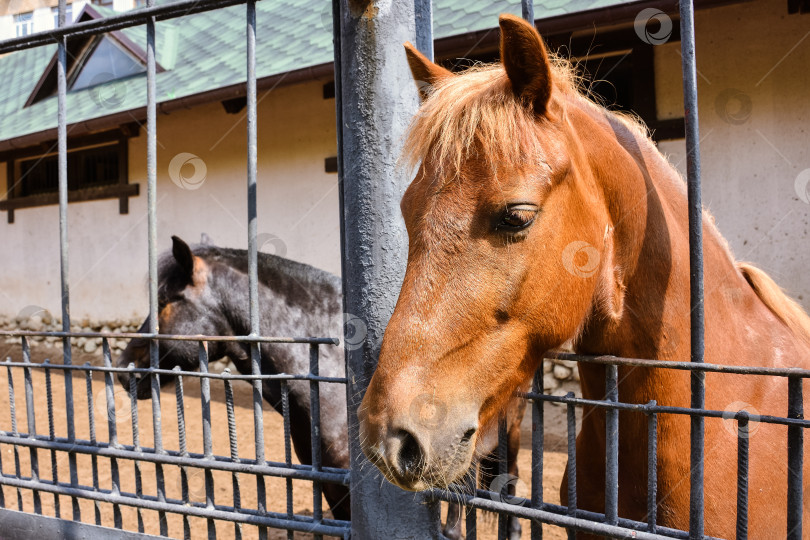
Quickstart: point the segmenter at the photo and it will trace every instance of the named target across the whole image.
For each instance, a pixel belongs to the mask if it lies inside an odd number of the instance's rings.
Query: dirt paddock
[[[91,382],[92,409],[88,412],[87,380],[84,371],[73,374],[75,437],[90,440],[90,417],[94,420],[96,440],[108,442],[107,409],[102,373],[93,374]],[[544,499],[549,502],[559,503],[558,491],[565,464],[565,416],[563,408],[547,404],[545,410]],[[238,449],[240,458],[253,458],[253,416],[251,387],[245,382],[235,381],[234,386]],[[186,437],[189,452],[203,453],[201,399],[199,378],[184,379]],[[230,456],[223,382],[211,381],[211,420],[214,455]],[[161,430],[164,448],[177,451],[179,444],[174,384],[163,387],[161,394]],[[281,417],[265,403],[264,425],[266,459],[284,462],[283,422]],[[67,420],[65,400],[65,379],[62,370],[51,370],[55,436],[67,437]],[[115,392],[116,422],[119,444],[133,444],[132,413],[128,394],[116,383]],[[49,429],[44,369],[33,369],[32,375],[36,432],[47,436]],[[11,445],[0,444],[3,473],[14,475],[17,458],[22,476],[31,476],[30,451],[22,446],[16,451]],[[17,430],[24,433],[28,431],[23,371],[17,367],[13,372]],[[137,402],[139,443],[145,447],[153,447],[151,399]],[[98,510],[104,526],[113,527],[113,506],[108,504],[79,499],[82,521],[93,523]],[[267,507],[269,511],[286,512],[285,479],[266,477]],[[312,515],[312,495],[310,482],[295,480],[293,484],[294,512],[304,515]],[[233,474],[216,470],[213,474],[216,504],[232,505]],[[25,512],[34,512],[33,492],[2,486],[6,507],[16,509],[19,495]],[[256,480],[252,475],[238,475],[242,508],[256,508]],[[188,468],[189,500],[197,502],[205,502],[204,474],[200,469]],[[120,490],[135,494],[136,472],[134,461],[119,459]],[[181,500],[180,467],[165,465],[164,470],[166,497]],[[523,425],[523,437],[518,466],[523,471],[530,471],[531,424],[528,413]],[[93,465],[91,456],[77,453],[77,471],[80,484],[93,486]],[[478,512],[478,537],[484,539],[496,538],[497,520],[491,515]],[[144,462],[140,464],[143,493],[156,496],[155,465]],[[97,461],[98,485],[103,489],[112,489],[110,459],[99,457]],[[38,449],[39,476],[44,479],[53,479],[51,450]],[[61,349],[40,347],[32,350],[32,360],[38,363],[49,357],[53,363],[61,363]],[[8,394],[0,397],[0,431],[12,432]],[[156,511],[142,510],[141,515],[146,533],[159,534],[159,519]],[[66,452],[56,452],[56,471],[61,482],[69,480],[69,460]],[[169,513],[167,520],[169,536],[183,538],[183,524],[181,516]],[[138,511],[121,505],[124,528],[137,531]],[[207,536],[207,524],[204,518],[190,518],[192,538]],[[43,515],[55,516],[55,501],[53,494],[41,493]],[[217,522],[217,538],[228,538],[234,536],[234,524]],[[4,345],[2,359],[22,360],[19,346]],[[563,530],[545,524],[543,537],[557,540],[566,537]],[[69,496],[59,496],[61,516],[68,519],[73,515]],[[73,364],[98,363],[97,356],[74,353]],[[5,395],[8,382],[8,369],[0,366],[0,387]],[[518,496],[529,497],[529,482],[519,481],[517,487]],[[258,536],[256,527],[244,525],[242,535],[249,538]],[[270,530],[269,539],[286,539],[286,531]],[[523,520],[523,538],[530,538],[529,523]],[[310,538],[311,535],[296,533],[295,538]],[[325,500],[322,508],[329,509]]]

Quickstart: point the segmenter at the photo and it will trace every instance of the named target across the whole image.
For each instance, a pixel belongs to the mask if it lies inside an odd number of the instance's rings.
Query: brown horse
[[[550,58],[536,29],[519,19],[505,14],[500,20],[502,65],[476,67],[457,77],[406,46],[411,69],[423,92],[423,103],[405,143],[405,162],[420,166],[400,205],[409,235],[408,265],[398,302],[385,334],[378,365],[360,409],[362,449],[390,481],[410,491],[445,485],[462,478],[511,397],[536,371],[545,352],[570,340],[579,353],[686,361],[690,360],[688,223],[685,184],[635,120],[608,111],[580,93],[569,65]],[[719,364],[810,367],[810,318],[761,271],[736,261],[707,213],[703,220],[705,271],[706,361]],[[786,428],[762,423],[750,437],[749,531],[752,538],[782,536],[786,531]],[[705,420],[705,533],[727,537],[734,535],[736,510],[736,428],[731,420]],[[658,423],[658,524],[681,529],[689,525],[689,417],[664,413]],[[706,378],[706,406],[713,410],[748,411],[786,416],[787,386],[785,379],[709,373]],[[646,419],[640,412],[621,412],[619,423],[619,516],[644,521],[646,514]],[[605,411],[585,408],[577,446],[577,483],[579,508],[604,512]],[[688,372],[624,367],[619,369],[620,401],[689,407],[690,397]],[[446,410],[449,420],[440,430],[425,428],[408,414],[414,399],[427,393]],[[580,364],[583,397],[604,398],[604,366]]]

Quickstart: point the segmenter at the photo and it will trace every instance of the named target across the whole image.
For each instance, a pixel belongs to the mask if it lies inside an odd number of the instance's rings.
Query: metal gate
[[[0,43],[0,54],[57,43],[58,172],[62,319],[62,332],[1,332],[5,336],[19,337],[22,347],[22,359],[6,362],[11,431],[0,431],[0,443],[13,449],[13,463],[0,459],[0,537],[28,538],[36,531],[49,537],[95,537],[102,535],[123,538],[144,537],[145,521],[157,515],[160,535],[169,535],[167,515],[181,515],[184,538],[191,538],[191,519],[205,519],[209,538],[217,537],[217,522],[233,522],[234,528],[226,536],[267,538],[269,528],[285,529],[290,539],[295,531],[341,537],[349,535],[349,522],[324,518],[322,507],[322,483],[349,484],[349,470],[322,467],[321,452],[319,383],[347,384],[345,378],[319,376],[319,350],[339,345],[339,339],[261,336],[258,300],[257,239],[256,0],[185,0],[157,5],[148,0],[145,8],[102,19],[65,26],[66,1],[59,0],[57,29]],[[158,278],[156,190],[156,63],[155,22],[240,4],[245,6],[246,42],[248,254],[250,334],[246,336],[183,336],[158,334]],[[149,334],[71,332],[68,274],[66,66],[67,39],[100,34],[143,24],[146,31],[148,243],[149,279]],[[289,386],[291,381],[309,381],[310,393],[312,465],[297,465],[291,460]],[[276,463],[265,458],[262,383],[270,379],[280,382],[283,410],[285,461]],[[307,344],[310,350],[309,373],[264,375],[260,371],[260,345],[264,343]],[[211,373],[208,369],[208,344],[225,341],[249,343],[252,374]],[[235,423],[233,381],[252,383],[254,457],[239,456],[238,431],[247,429]],[[199,372],[159,369],[158,340],[185,340],[199,343]],[[109,340],[139,338],[150,340],[150,367],[145,369],[113,367]],[[199,380],[203,453],[190,452],[187,444],[184,381]],[[136,378],[151,379],[151,417],[154,445],[140,445],[138,409],[135,399]],[[161,424],[168,411],[161,408],[160,377],[175,377],[177,428],[177,447],[168,445]],[[34,336],[56,337],[62,341],[64,364],[32,363],[28,339]],[[104,366],[72,365],[72,339],[102,338]],[[265,477],[283,478],[286,483],[286,513],[268,510]],[[294,513],[292,483],[294,479],[312,484],[312,515]],[[131,406],[123,415],[116,410],[114,374],[130,372]],[[212,428],[211,390],[214,385],[223,385],[226,405],[222,429]],[[214,472],[231,476],[230,500],[217,500]],[[231,455],[214,455],[212,445],[214,434],[223,433],[226,424]],[[188,494],[191,476],[204,476],[204,503]],[[255,483],[256,505],[246,506],[240,495],[248,481]],[[79,476],[80,456],[90,456],[92,486]],[[123,465],[134,465],[134,491],[126,491],[121,469]],[[132,425],[132,444],[120,443],[122,415]],[[56,436],[55,413],[65,407],[66,436]],[[100,462],[108,461],[112,485],[99,485]],[[104,374],[104,397],[92,392],[93,373]],[[48,429],[36,425],[35,407],[47,407]],[[19,429],[15,403],[25,400],[26,428]],[[107,426],[95,426],[94,408],[106,408]],[[52,391],[53,376],[64,376],[64,396]],[[113,523],[102,523],[101,505],[112,505]],[[46,497],[53,497],[54,517],[45,517],[42,508]],[[155,493],[144,492],[144,478],[154,471]],[[23,373],[24,389],[21,396],[15,393],[14,374]],[[122,511],[135,508],[137,523],[123,523]],[[86,421],[90,439],[77,437],[76,423]],[[166,477],[170,468],[179,473],[179,485],[167,486]],[[85,421],[74,412],[80,401],[86,403],[88,415]],[[45,391],[32,384],[37,372],[44,372]],[[80,502],[93,501],[93,516],[83,515]],[[87,390],[74,389],[74,377],[84,375]],[[70,497],[70,509],[60,508],[60,496]],[[39,473],[48,464],[49,476]],[[23,503],[30,496],[30,507]],[[121,530],[125,526],[138,532]]]
[[[542,538],[541,522],[607,536],[641,538],[704,538],[704,419],[723,417],[725,412],[704,409],[704,374],[710,372],[785,377],[789,379],[789,405],[785,417],[761,416],[757,421],[788,426],[788,538],[802,537],[803,430],[810,425],[803,417],[802,383],[810,371],[794,369],[731,367],[703,363],[704,343],[700,176],[693,10],[692,0],[680,3],[687,150],[691,287],[691,363],[556,353],[557,358],[607,365],[605,400],[591,400],[543,395],[537,374],[533,391],[523,396],[531,402],[533,427],[531,499],[521,499],[468,487],[462,493],[433,490],[415,497],[384,483],[359,450],[355,412],[376,362],[383,330],[393,308],[404,260],[393,255],[402,251],[405,240],[401,226],[394,221],[402,188],[409,181],[396,171],[391,157],[417,100],[402,105],[401,84],[412,84],[403,62],[381,62],[379,58],[399,54],[402,41],[411,40],[432,57],[431,0],[389,3],[371,24],[361,20],[370,2],[339,0],[333,2],[343,270],[345,310],[361,318],[368,327],[368,338],[362,347],[346,351],[347,375],[343,380],[318,376],[318,350],[337,343],[330,338],[273,338],[260,336],[257,299],[256,184],[256,0],[190,0],[158,5],[149,0],[145,9],[65,27],[65,0],[59,0],[59,29],[0,43],[0,54],[57,42],[60,245],[63,331],[55,333],[1,332],[22,340],[23,360],[2,365],[9,371],[23,371],[28,428],[19,430],[15,410],[15,387],[9,386],[11,430],[0,432],[0,443],[13,446],[13,466],[0,461],[0,484],[17,492],[17,510],[23,510],[22,492],[33,492],[34,514],[9,510],[14,504],[0,486],[0,517],[5,535],[26,537],[33,529],[72,537],[102,532],[98,510],[94,520],[80,514],[79,499],[114,505],[116,528],[121,528],[121,507],[137,508],[139,531],[143,531],[142,511],[183,515],[185,536],[189,536],[188,518],[207,519],[209,536],[216,536],[215,520],[233,521],[237,538],[246,524],[258,527],[259,537],[266,537],[268,527],[330,535],[368,539],[392,537],[438,538],[438,501],[459,501],[466,506],[467,538],[475,538],[477,509],[499,513],[499,538],[506,538],[506,516],[531,520],[531,538]],[[246,5],[248,154],[247,175],[251,335],[238,337],[157,335],[155,22],[236,4]],[[150,334],[87,334],[70,332],[68,279],[65,76],[67,36],[97,35],[136,24],[147,26],[147,130]],[[268,462],[264,456],[261,380],[277,378],[285,389],[289,380],[310,380],[313,442],[319,441],[319,382],[347,384],[352,471],[321,467],[319,444],[313,444],[312,466],[293,466],[287,437],[287,462]],[[127,370],[151,379],[154,447],[118,444],[112,375],[124,369],[111,366],[109,338],[149,338],[151,368]],[[656,525],[656,474],[657,420],[660,414],[688,415],[691,420],[690,478],[691,506],[689,531],[668,530]],[[618,517],[618,414],[622,409],[643,412],[648,418],[648,519],[646,524]],[[585,405],[605,409],[607,422],[605,514],[597,514],[576,508],[575,409]],[[241,379],[253,382],[254,458],[213,455],[211,448],[210,385],[223,383],[227,400],[229,442],[236,449],[231,381]],[[690,371],[693,393],[689,408],[618,402],[618,365]],[[559,402],[568,409],[568,507],[543,502],[543,406],[544,402]],[[91,414],[89,441],[75,437],[73,372],[83,373],[89,382],[94,371],[105,374],[108,440],[100,440]],[[99,460],[109,460],[114,471],[122,461],[135,462],[136,486],[141,484],[140,463],[155,466],[156,495],[122,491],[116,472],[111,487],[78,483],[77,455],[90,455],[94,474]],[[309,343],[312,363],[308,374],[268,376],[259,373],[259,343]],[[225,340],[251,343],[252,376],[208,373],[206,343]],[[193,455],[186,450],[183,429],[183,379],[200,378],[206,452]],[[157,343],[161,339],[199,341],[200,372],[177,372],[158,369]],[[748,414],[742,410],[734,415],[738,430],[737,537],[747,538]],[[179,448],[168,449],[162,442],[159,377],[177,376]],[[352,486],[352,523],[323,519],[320,486],[326,481]],[[31,363],[26,338],[35,335],[49,335],[63,339],[64,365]],[[71,365],[71,338],[103,337],[105,366]],[[51,373],[64,373],[67,437],[54,437]],[[31,373],[44,370],[50,426],[47,433],[37,428],[31,413],[36,399]],[[287,513],[273,513],[264,506],[264,476],[283,477],[287,482]],[[40,516],[42,493],[71,497],[72,522]],[[296,515],[292,509],[290,486],[293,479],[312,482],[313,516]],[[255,508],[244,508],[238,499],[239,474],[256,481],[259,502]],[[226,505],[215,499],[214,471],[233,474],[233,499]],[[205,474],[205,504],[189,501],[186,478],[192,469]],[[166,496],[164,469],[178,466],[186,487],[180,499]],[[51,453],[53,478],[40,477],[37,449]],[[68,455],[68,473],[58,476],[57,454]],[[534,20],[531,1],[522,0],[524,18]],[[20,457],[26,450],[30,456],[30,472],[21,470]],[[501,457],[505,456],[505,429],[501,429]],[[132,409],[132,425],[137,430],[137,408]],[[92,411],[93,393],[85,395]],[[168,533],[161,519],[161,534]],[[121,537],[141,535],[120,532]]]

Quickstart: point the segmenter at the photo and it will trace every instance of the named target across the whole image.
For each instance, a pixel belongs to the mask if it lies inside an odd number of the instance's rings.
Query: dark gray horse
[[[248,287],[247,251],[215,247],[203,236],[203,243],[191,249],[181,238],[173,237],[172,251],[160,257],[158,272],[159,328],[162,334],[191,335],[246,335],[250,334]],[[327,272],[274,255],[258,253],[259,300],[262,335],[343,337],[342,286],[339,278]],[[327,467],[350,468],[348,441],[345,385],[320,383],[322,464]],[[295,381],[290,383],[290,412],[291,438],[300,463],[311,464],[310,412],[309,382]],[[261,371],[265,374],[283,373],[300,374],[309,372],[309,345],[262,343],[261,348]],[[195,371],[199,366],[197,341],[160,341],[159,345],[160,369],[170,369],[178,365],[184,371]],[[209,342],[208,357],[211,362],[228,357],[241,374],[251,374],[249,345],[245,343]],[[510,405],[509,446],[509,473],[516,476],[521,419],[525,408],[525,400],[516,400]],[[320,375],[331,377],[343,377],[345,373],[343,346],[320,346]],[[345,486],[323,483],[323,492],[336,519],[350,519],[349,493]],[[119,368],[133,363],[138,368],[149,368],[149,340],[132,339],[117,361]],[[450,504],[444,533],[449,539],[461,538],[461,518],[458,506]],[[264,381],[263,398],[280,413],[282,409],[280,382]],[[142,400],[151,396],[149,377],[137,381],[137,397]],[[482,473],[490,479],[498,469],[490,457],[481,462]],[[520,538],[520,523],[514,518],[509,520],[510,538]],[[119,374],[119,382],[129,390],[129,374]],[[148,333],[148,318],[138,332]],[[171,377],[161,376],[161,384],[170,383]],[[493,439],[490,446],[494,449],[498,441]]]
[[[247,262],[247,251],[200,245],[193,250],[182,240],[173,236],[173,250],[160,258],[158,275],[159,333],[185,335],[246,335],[250,333]],[[258,270],[262,335],[285,336],[335,336],[343,331],[341,283],[338,277],[310,266],[272,255],[259,253]],[[349,468],[345,385],[320,383],[321,409],[322,464],[329,467]],[[305,464],[311,464],[310,414],[309,382],[295,381],[289,384],[291,437],[298,460]],[[262,343],[261,348],[261,370],[263,374],[285,373],[302,374],[309,372],[309,345]],[[198,343],[191,341],[172,341],[160,340],[160,369],[171,369],[176,366],[192,372],[198,368]],[[212,341],[209,345],[209,361],[216,361],[227,356],[242,374],[251,373],[249,344]],[[343,346],[321,346],[319,358],[320,375],[344,377]],[[324,483],[324,494],[336,519],[350,519],[348,491],[345,486]],[[149,367],[149,345],[147,340],[133,339],[116,362],[120,368],[132,363],[139,368]],[[280,382],[264,381],[262,397],[280,413],[282,408]],[[142,399],[150,397],[149,378],[138,381],[137,398]],[[119,380],[125,389],[129,388],[129,374],[120,374]],[[148,319],[139,331],[148,332]],[[172,378],[163,376],[160,383],[167,384]]]

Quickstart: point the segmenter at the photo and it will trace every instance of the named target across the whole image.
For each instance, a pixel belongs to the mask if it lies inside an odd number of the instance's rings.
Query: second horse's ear
[[[172,249],[172,253],[175,259],[182,269],[189,280],[193,280],[194,266],[194,261],[193,254],[189,246],[183,240],[176,236],[172,236],[172,240],[173,244]]]
[[[208,234],[202,231],[201,236],[200,244],[204,246],[214,246],[214,242]]]
[[[404,46],[406,51],[407,60],[419,92],[421,100],[424,101],[431,93],[435,84],[444,79],[455,76],[452,72],[441,66],[431,61],[415,48],[411,43],[407,42]]]

